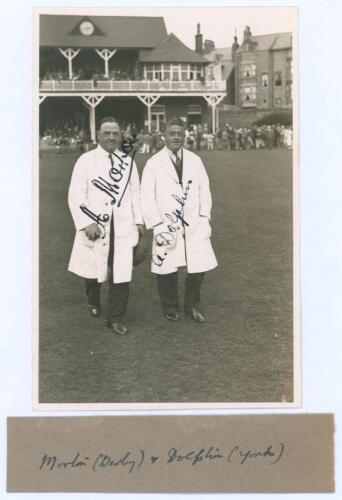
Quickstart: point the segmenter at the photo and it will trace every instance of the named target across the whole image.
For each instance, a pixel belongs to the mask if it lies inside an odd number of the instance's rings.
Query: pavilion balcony
[[[198,80],[182,81],[175,81],[127,80],[100,80],[96,81],[92,80],[40,80],[40,92],[87,92],[91,91],[96,92],[159,92],[164,93],[175,92],[206,92],[210,91],[219,92],[224,92],[226,89],[226,81],[210,81],[202,82]]]

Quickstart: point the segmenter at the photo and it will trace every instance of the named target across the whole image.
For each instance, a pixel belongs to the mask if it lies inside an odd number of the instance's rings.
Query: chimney
[[[214,50],[215,49],[215,45],[214,41],[210,40],[205,40],[204,43],[204,54],[208,54]]]
[[[204,53],[203,52],[203,36],[200,32],[200,25],[198,22],[197,27],[197,33],[195,36],[195,51],[200,54]]]
[[[246,26],[244,31],[244,35],[243,42],[244,43],[248,41],[250,41],[252,34],[249,26]]]
[[[235,54],[238,48],[239,48],[238,39],[236,33],[236,29],[235,31],[234,40],[232,46],[232,59],[234,62],[235,56]]]

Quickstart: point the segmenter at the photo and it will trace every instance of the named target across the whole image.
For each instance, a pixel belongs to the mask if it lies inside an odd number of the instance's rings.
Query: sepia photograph
[[[34,195],[34,409],[135,409],[261,407],[297,408],[300,404],[298,205],[298,94],[297,9],[293,7],[243,7],[67,9],[34,9],[33,149]]]

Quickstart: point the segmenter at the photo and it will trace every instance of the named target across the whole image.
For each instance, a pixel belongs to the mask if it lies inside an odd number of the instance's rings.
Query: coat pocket
[[[81,244],[89,248],[94,248],[95,244],[95,241],[90,240],[86,235],[84,230],[82,230],[78,232],[78,238]]]
[[[211,226],[208,218],[206,217],[200,217],[199,232],[201,239],[206,239],[211,237]]]

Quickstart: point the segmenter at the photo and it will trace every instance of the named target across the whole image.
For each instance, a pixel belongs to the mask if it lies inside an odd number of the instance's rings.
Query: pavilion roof
[[[140,56],[140,62],[152,62],[187,63],[204,63],[208,65],[209,61],[199,54],[185,45],[172,33],[171,33],[158,43],[155,48],[150,51],[141,51]]]
[[[138,49],[145,48],[150,49],[154,47],[163,39],[167,36],[164,19],[160,17],[112,16],[87,16],[42,14],[40,17],[40,47],[83,48],[134,48]],[[82,34],[80,27],[84,21],[91,22],[94,28],[92,34],[86,35]]]

